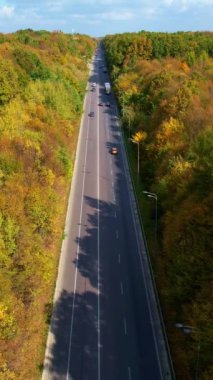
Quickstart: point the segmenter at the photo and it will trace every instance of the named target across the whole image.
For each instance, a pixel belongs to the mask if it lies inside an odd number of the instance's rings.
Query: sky
[[[179,31],[212,31],[213,27],[213,0],[0,0],[0,32],[5,33],[15,32],[17,30],[30,28],[36,30],[59,30],[65,33],[76,33],[85,34],[96,37],[100,37],[109,34],[128,32],[137,32],[141,30],[152,31],[172,32]]]

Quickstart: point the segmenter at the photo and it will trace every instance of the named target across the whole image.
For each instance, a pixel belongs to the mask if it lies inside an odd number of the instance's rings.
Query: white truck
[[[105,82],[105,90],[106,94],[110,94],[111,90],[111,86],[109,82]]]

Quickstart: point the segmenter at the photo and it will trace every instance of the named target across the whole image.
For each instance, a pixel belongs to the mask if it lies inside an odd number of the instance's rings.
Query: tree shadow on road
[[[98,263],[98,249],[97,241],[98,221],[101,217],[101,236],[104,237],[114,233],[114,214],[116,210],[116,204],[100,201],[98,202],[96,198],[84,197],[89,210],[87,217],[87,222],[84,226],[84,231],[81,237],[76,237],[75,241],[79,249],[78,257],[74,255],[73,265],[77,268],[78,277],[84,277],[81,280],[81,288],[76,292],[71,292],[64,289],[55,303],[53,309],[50,328],[52,339],[51,346],[48,352],[49,356],[45,360],[45,366],[51,374],[51,379],[58,380],[66,379],[81,380],[94,380],[98,379],[98,302],[100,302],[102,306],[106,304],[109,296],[109,278],[104,277],[106,272],[110,273],[111,259],[111,255],[107,255],[107,246],[106,253],[105,267],[103,269],[103,259]],[[99,315],[100,319],[100,325],[103,332],[106,325],[103,315]],[[112,354],[108,362],[115,362]],[[74,285],[74,278],[70,278],[70,282]],[[99,279],[98,276],[98,265],[99,267]],[[98,290],[100,292],[98,301]]]
[[[84,292],[83,294],[71,293],[63,290],[59,299],[55,304],[51,323],[51,332],[53,335],[54,342],[51,346],[51,357],[46,358],[46,364],[51,375],[51,379],[66,379],[68,374],[75,380],[82,379],[97,379],[97,295],[91,292]],[[88,376],[84,376],[87,372]]]

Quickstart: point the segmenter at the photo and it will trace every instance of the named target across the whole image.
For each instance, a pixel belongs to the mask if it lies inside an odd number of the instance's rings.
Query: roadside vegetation
[[[213,305],[212,300],[212,252],[211,237],[213,233],[212,207],[213,201],[213,114],[212,93],[213,67],[213,33],[207,32],[166,34],[162,33],[139,32],[105,36],[103,41],[112,82],[120,107],[123,129],[142,216],[144,221],[151,257],[176,373],[177,379],[187,380],[196,378],[208,380],[213,379],[212,354],[213,331],[212,326]],[[158,198],[158,220],[157,243],[154,238],[155,214],[155,199],[146,197],[143,190],[156,194]],[[138,182],[137,175],[137,145],[132,143],[129,138],[138,143],[140,150],[140,173]],[[191,326],[190,333],[184,335],[184,330],[175,328],[176,322]]]
[[[49,317],[51,313],[51,305],[63,232],[68,193],[72,174],[78,130],[88,73],[87,63],[92,56],[97,42],[85,35],[68,35],[58,32],[21,30],[13,34],[0,34],[0,380],[40,379]]]

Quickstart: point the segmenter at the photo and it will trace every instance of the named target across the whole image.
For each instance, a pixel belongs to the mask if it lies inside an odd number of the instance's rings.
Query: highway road
[[[106,95],[104,89],[104,82],[109,81],[108,74],[103,72],[105,65],[104,53],[100,47],[93,61],[84,104],[84,113],[82,118],[66,222],[65,232],[66,236],[63,242],[54,300],[54,307],[47,342],[42,380],[155,380],[172,379],[166,350],[154,294],[145,247],[138,220],[119,123],[114,94]],[[118,147],[118,154],[113,156],[110,152],[112,146]],[[98,83],[92,92],[92,82]],[[105,107],[108,100],[112,107]],[[87,116],[94,111],[94,117]],[[104,102],[100,107],[99,102]]]

